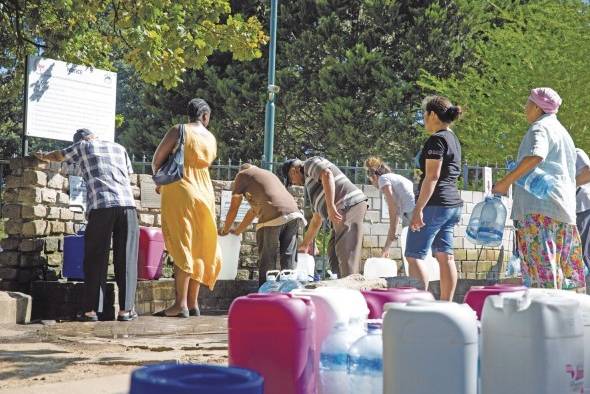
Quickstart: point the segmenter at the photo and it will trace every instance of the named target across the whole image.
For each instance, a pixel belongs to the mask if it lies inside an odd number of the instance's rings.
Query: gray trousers
[[[274,226],[264,227],[256,232],[256,236],[259,259],[259,285],[261,286],[266,280],[266,274],[268,270],[285,269],[294,269],[296,265],[298,238],[297,239],[300,220],[296,219],[279,226]],[[279,256],[280,268],[277,267],[277,255]]]
[[[583,253],[583,259],[586,267],[590,268],[590,210],[586,210],[577,214],[576,223],[580,234]]]
[[[331,270],[341,278],[354,274],[360,273],[360,264],[364,231],[363,225],[364,219],[367,209],[367,202],[362,202],[351,207],[346,211],[342,213],[343,220],[338,225],[332,224],[332,233],[328,245],[328,254]]]
[[[85,233],[84,262],[85,288],[85,312],[93,311],[102,312],[104,295],[106,288],[106,283],[110,246],[112,238],[114,270],[119,293],[118,298],[120,310],[130,310],[134,307],[137,282],[137,271],[139,236],[139,229],[136,208],[120,207],[112,208],[94,209],[90,211],[88,222]]]

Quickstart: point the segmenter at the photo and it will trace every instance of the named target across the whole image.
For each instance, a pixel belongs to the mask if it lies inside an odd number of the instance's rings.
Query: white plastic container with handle
[[[226,234],[228,235],[218,237],[218,245],[221,251],[222,259],[221,269],[217,280],[235,280],[238,268],[241,243],[241,237],[234,234]]]
[[[385,258],[379,258],[373,257],[367,259],[364,266],[364,277],[367,279],[388,278],[397,276],[397,263],[391,259]]]
[[[313,278],[315,274],[315,261],[314,257],[306,253],[297,253],[297,264],[295,270],[304,272],[307,275]]]

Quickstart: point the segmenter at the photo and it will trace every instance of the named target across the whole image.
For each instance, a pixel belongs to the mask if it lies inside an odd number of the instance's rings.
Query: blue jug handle
[[[86,224],[83,224],[81,228],[75,233],[78,235],[83,235],[85,233],[86,229]]]

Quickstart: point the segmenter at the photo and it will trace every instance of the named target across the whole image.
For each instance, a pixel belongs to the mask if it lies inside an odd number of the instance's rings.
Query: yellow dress
[[[201,126],[194,128],[185,126],[184,171],[182,180],[161,187],[161,201],[162,229],[166,248],[178,268],[190,274],[191,278],[213,289],[221,267],[221,255],[217,245],[217,231],[215,209],[215,197],[209,171],[209,167],[216,157],[217,151],[217,145],[215,137]]]

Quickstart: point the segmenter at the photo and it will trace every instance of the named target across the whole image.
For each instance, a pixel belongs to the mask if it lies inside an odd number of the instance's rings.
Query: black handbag
[[[156,185],[166,185],[182,179],[183,175],[184,159],[184,139],[185,128],[183,123],[179,127],[179,136],[178,147],[171,153],[166,161],[157,171],[152,177]]]

